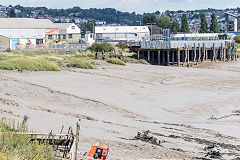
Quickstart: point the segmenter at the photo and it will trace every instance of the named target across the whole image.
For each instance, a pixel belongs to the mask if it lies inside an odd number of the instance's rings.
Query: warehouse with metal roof
[[[37,44],[41,44],[45,42],[45,39],[46,35],[51,34],[58,34],[58,28],[56,24],[47,19],[43,19],[23,18],[0,18],[0,48],[5,48],[7,47],[12,49],[16,49],[17,46],[25,45],[32,46]]]

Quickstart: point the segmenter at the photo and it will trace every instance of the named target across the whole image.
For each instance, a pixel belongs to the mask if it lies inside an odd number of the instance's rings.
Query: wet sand
[[[156,66],[136,64],[127,64],[127,66],[120,66],[104,64],[93,70],[71,69],[65,69],[60,72],[21,72],[0,71],[0,116],[16,119],[22,121],[24,114],[29,117],[28,124],[30,129],[40,132],[49,132],[52,130],[59,133],[63,124],[66,131],[69,126],[75,127],[76,120],[82,119],[81,124],[80,154],[82,154],[89,150],[91,144],[97,141],[101,141],[109,145],[111,150],[111,159],[133,159],[156,158],[168,159],[172,158],[177,159],[191,159],[202,158],[207,154],[203,148],[214,143],[222,154],[222,159],[228,159],[240,157],[240,69],[240,62],[233,62],[229,63],[217,63],[211,64],[202,68],[185,68]],[[161,141],[161,146],[156,146],[149,143],[133,140],[138,131],[143,131],[150,130],[153,135]]]

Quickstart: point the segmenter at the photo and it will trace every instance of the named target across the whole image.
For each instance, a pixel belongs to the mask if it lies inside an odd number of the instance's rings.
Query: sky
[[[167,10],[189,10],[202,9],[213,8],[217,9],[234,8],[240,7],[240,0],[1,0],[1,5],[15,5],[19,4],[23,6],[30,6],[34,7],[38,6],[42,6],[50,8],[71,8],[75,6],[78,6],[85,9],[86,8],[114,8],[121,11],[141,13],[149,13],[157,11],[161,12]]]

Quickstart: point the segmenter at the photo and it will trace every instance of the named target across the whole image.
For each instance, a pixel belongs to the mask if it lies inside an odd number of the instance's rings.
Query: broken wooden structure
[[[77,160],[79,156],[78,153],[79,138],[80,130],[80,118],[79,120],[76,124],[76,132],[74,135],[72,127],[69,127],[67,133],[62,133],[64,128],[64,126],[62,126],[62,128],[59,134],[55,134],[51,131],[50,133],[33,133],[21,132],[23,133],[17,132],[13,134],[17,135],[26,135],[31,137],[31,141],[34,142],[38,141],[36,142],[43,144],[48,144],[52,146],[53,146],[55,152],[57,157],[60,158],[72,160]]]
[[[142,42],[141,46],[138,50],[137,59],[146,59],[150,64],[157,65],[170,66],[168,65],[177,66],[191,66],[200,64],[204,62],[208,62],[221,61],[223,62],[237,60],[237,54],[236,45],[234,41],[230,40],[214,40],[210,41],[174,41],[166,42],[168,41],[160,42],[155,41]]]

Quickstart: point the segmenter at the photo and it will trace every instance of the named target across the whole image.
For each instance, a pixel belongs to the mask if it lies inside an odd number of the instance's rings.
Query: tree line
[[[143,16],[142,14],[138,14],[134,12],[131,13],[127,12],[122,12],[112,8],[108,8],[98,9],[97,8],[83,9],[77,6],[72,8],[64,9],[52,9],[44,7],[24,7],[20,5],[17,5],[13,8],[18,10],[21,11],[17,13],[17,17],[21,18],[28,17],[34,12],[38,13],[37,14],[36,16],[42,16],[55,18],[62,17],[67,17],[73,19],[78,18],[82,19],[100,21],[104,21],[108,24],[112,24],[117,23],[117,24],[134,25],[139,25],[138,21],[142,21]]]
[[[172,33],[173,31],[174,33],[178,32],[189,33],[190,31],[187,14],[184,13],[181,18],[181,27],[179,24],[177,20],[175,19],[171,22],[170,18],[168,16],[164,16],[159,19],[157,18],[155,14],[148,14],[143,17],[143,25],[154,24],[163,29],[170,29]],[[207,15],[203,12],[202,12],[200,17],[201,19],[201,26],[199,30],[200,33],[218,33],[220,32],[219,25],[217,21],[216,15],[213,11],[211,18],[211,24],[209,28],[208,26],[206,16]]]

